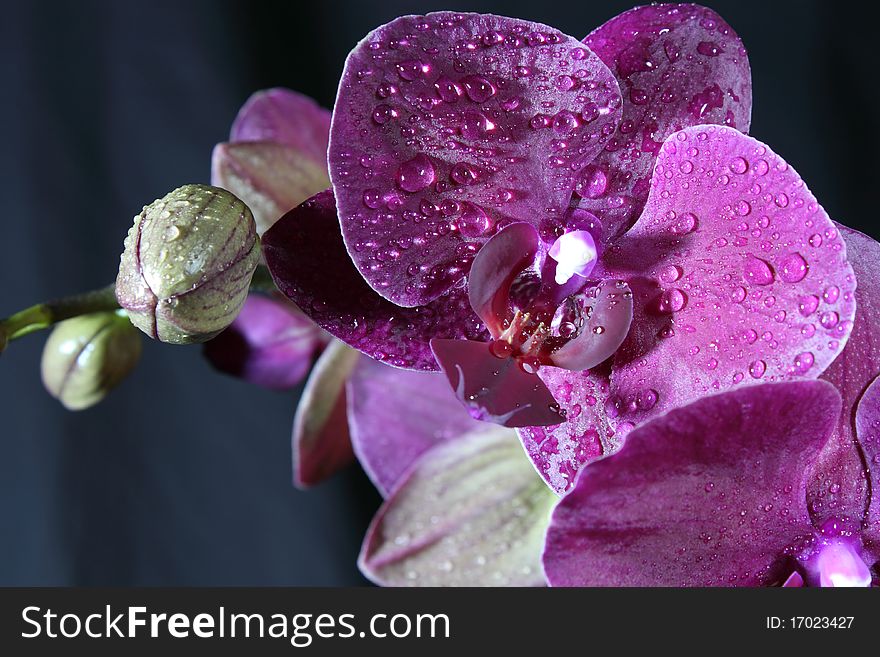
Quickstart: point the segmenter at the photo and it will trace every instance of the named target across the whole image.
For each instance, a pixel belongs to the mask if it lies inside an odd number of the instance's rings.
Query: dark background
[[[211,146],[224,140],[237,109],[252,91],[277,84],[294,88],[331,107],[345,54],[371,29],[401,14],[447,9],[493,12],[544,22],[578,38],[632,4],[624,1],[389,2],[131,1],[82,2],[0,2],[0,316],[49,297],[100,287],[114,279],[125,234],[140,207],[183,183],[208,181]],[[0,359],[0,585],[334,585],[363,583],[355,564],[361,536],[380,500],[357,467],[306,494],[291,487],[289,433],[297,394],[268,393],[210,371],[198,349],[148,343],[136,374],[102,404],[82,413],[67,413],[41,389],[38,366],[43,339],[33,336],[15,343]],[[833,218],[880,238],[877,215],[878,145],[877,39],[872,20],[844,2],[708,1],[738,32],[749,51],[754,81],[753,135],[767,142],[799,171]]]

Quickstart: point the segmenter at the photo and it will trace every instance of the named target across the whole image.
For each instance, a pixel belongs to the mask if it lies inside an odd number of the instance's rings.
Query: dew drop
[[[673,313],[681,311],[685,307],[687,300],[686,295],[680,290],[676,288],[672,288],[663,292],[659,302],[659,311],[666,313]]]
[[[766,363],[762,360],[756,360],[751,363],[749,367],[749,373],[751,377],[757,379],[761,378],[764,374],[766,370]]]
[[[794,360],[794,367],[795,373],[802,374],[808,371],[813,365],[815,360],[813,354],[810,352],[804,352],[797,355]]]
[[[680,279],[682,275],[682,270],[679,266],[673,265],[667,265],[660,271],[659,276],[660,280],[665,283],[673,283]]]
[[[784,281],[790,283],[795,283],[804,279],[808,271],[808,265],[805,259],[798,253],[794,252],[783,257],[779,263],[780,278]]]
[[[718,44],[713,42],[703,41],[698,44],[697,51],[704,56],[712,57],[716,57],[724,52],[722,48]]]
[[[435,178],[435,170],[429,158],[423,154],[419,154],[413,158],[403,163],[399,168],[397,174],[397,183],[402,190],[409,192],[417,192],[426,188],[434,182]]]
[[[491,219],[483,209],[476,205],[465,202],[463,204],[461,214],[459,218],[459,230],[462,235],[466,237],[479,237],[487,233],[492,225]]]
[[[748,162],[745,158],[741,157],[735,157],[730,163],[729,167],[734,173],[739,174],[745,174],[748,169]]]
[[[474,75],[463,78],[461,82],[464,86],[465,92],[472,102],[483,103],[496,94],[497,89],[490,81],[483,77]]]
[[[819,303],[819,298],[814,295],[804,295],[799,298],[798,306],[800,314],[805,317],[807,317],[814,313],[818,307]]]
[[[691,233],[697,228],[698,222],[697,217],[692,213],[688,212],[679,216],[677,221],[671,226],[670,231],[676,235],[683,235]]]
[[[608,179],[607,175],[603,169],[594,165],[588,165],[582,173],[577,189],[578,194],[585,198],[596,199],[604,195],[608,186]]]
[[[397,118],[398,114],[397,110],[388,105],[383,104],[376,107],[372,115],[372,118],[375,123],[382,126],[392,119]]]
[[[774,278],[773,271],[768,263],[754,256],[748,255],[744,268],[744,276],[747,281],[753,284],[762,286],[769,285],[773,282]]]
[[[375,209],[379,207],[381,203],[381,195],[379,191],[375,189],[366,189],[363,194],[363,202],[365,206],[371,209]]]
[[[837,312],[833,311],[828,311],[823,313],[820,317],[820,323],[823,328],[830,329],[834,328],[839,322],[839,316]]]

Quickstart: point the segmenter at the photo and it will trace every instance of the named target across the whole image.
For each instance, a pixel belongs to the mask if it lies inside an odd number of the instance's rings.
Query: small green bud
[[[121,306],[127,310],[132,323],[148,335],[163,342],[181,344],[207,341],[222,331],[236,318],[246,299],[250,282],[260,258],[260,248],[253,216],[249,208],[233,194],[220,188],[203,185],[185,185],[147,206],[136,217],[126,239],[116,284],[116,296]]]
[[[139,332],[133,327],[123,311],[87,314],[61,322],[54,328],[44,347],[41,365],[43,383],[48,392],[70,410],[83,410],[97,403],[132,371],[139,359],[142,346]]]

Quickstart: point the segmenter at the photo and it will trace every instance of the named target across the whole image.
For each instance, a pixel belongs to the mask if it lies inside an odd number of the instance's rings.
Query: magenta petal
[[[856,430],[864,459],[869,473],[871,495],[863,533],[863,537],[868,547],[873,551],[875,558],[880,559],[880,376],[868,388],[864,394],[858,406],[855,418]]]
[[[510,357],[500,358],[492,354],[488,343],[462,340],[432,339],[430,344],[437,361],[460,402],[465,406],[473,418],[510,427],[539,426],[557,424],[565,420],[559,406],[543,382],[534,374],[526,373],[515,359]]]
[[[322,168],[326,168],[331,115],[329,111],[321,107],[311,98],[287,89],[275,88],[254,93],[240,110],[232,126],[229,142],[248,142],[267,141],[291,147],[310,158]]]
[[[550,358],[553,364],[568,370],[580,371],[594,367],[613,355],[626,338],[633,316],[632,292],[625,282],[606,280],[589,290],[587,294],[579,295],[586,307],[591,308],[590,312],[585,312],[585,319],[578,335],[551,354]]]
[[[257,295],[250,295],[245,303],[239,315],[225,331],[204,346],[204,354],[216,369],[261,386],[272,389],[290,389],[301,381],[311,366],[313,358],[323,343],[320,329],[297,308],[285,300],[275,300]]]
[[[596,214],[602,222],[606,240],[628,228],[639,216],[647,199],[652,168],[661,145],[669,135],[680,129],[699,124],[722,124],[748,132],[752,103],[750,66],[743,44],[729,25],[711,9],[692,4],[662,4],[635,8],[611,19],[583,40],[617,76],[623,98],[623,115],[618,131],[592,165],[586,169],[578,186],[582,207]]]
[[[291,211],[276,223],[263,237],[262,245],[267,264],[278,288],[320,326],[336,337],[371,357],[398,367],[433,371],[438,369],[428,342],[433,337],[487,339],[488,335],[473,313],[464,290],[457,289],[425,306],[417,308],[401,308],[376,295],[355,269],[344,247],[337,222],[333,195],[328,189]]]
[[[623,419],[637,423],[658,412],[686,403],[697,396],[746,382],[818,377],[843,349],[853,325],[855,280],[840,233],[794,170],[765,145],[728,127],[706,126],[687,129],[668,138],[658,158],[645,211],[631,230],[606,251],[600,263],[610,276],[627,279],[635,295],[635,315],[628,338],[615,355],[612,383],[613,400]],[[658,395],[657,404],[647,412],[630,408],[633,400],[647,389]]]
[[[404,16],[371,32],[347,58],[331,126],[330,172],[339,205],[343,235],[357,267],[376,292],[402,306],[419,306],[438,297],[465,276],[474,254],[499,226],[518,220],[538,226],[549,218],[561,219],[581,169],[600,151],[619,120],[621,102],[617,82],[606,66],[580,42],[544,25],[499,16],[442,12],[421,16]]]
[[[545,571],[552,586],[665,586],[758,585],[783,580],[784,553],[813,532],[805,501],[806,471],[832,430],[841,402],[832,385],[821,381],[802,381],[748,387],[700,399],[633,430],[618,454],[588,466],[581,473],[575,487],[556,507],[548,533],[544,556]]]
[[[347,387],[349,418],[354,449],[362,466],[383,496],[387,496],[403,473],[425,452],[436,444],[458,438],[466,433],[487,430],[492,426],[472,419],[453,394],[444,376],[439,373],[412,372],[390,367],[369,359],[362,358],[350,376]]]
[[[804,581],[802,577],[798,571],[794,571],[787,577],[781,587],[792,588],[804,587]]]
[[[554,491],[561,494],[573,485],[578,472],[583,466],[617,450],[621,439],[609,425],[605,411],[609,385],[607,373],[595,369],[590,371],[574,372],[554,367],[542,367],[537,374],[548,388],[566,416],[565,422],[551,426],[524,427],[517,430],[526,451],[539,473]]]
[[[535,228],[529,224],[514,223],[501,230],[486,243],[474,259],[468,279],[468,293],[472,308],[483,321],[492,336],[497,338],[503,331],[502,323],[506,318],[510,285],[514,278],[528,266],[533,263],[538,250],[538,234]]]
[[[880,324],[877,319],[880,315],[880,243],[856,231],[836,224],[846,244],[848,260],[853,268],[858,286],[855,293],[857,310],[852,331],[844,349],[823,374],[821,378],[834,384],[843,397],[843,409],[835,434],[825,447],[817,463],[808,491],[808,505],[817,528],[832,519],[861,522],[869,492],[861,449],[854,434],[856,406],[870,383],[880,372]]]

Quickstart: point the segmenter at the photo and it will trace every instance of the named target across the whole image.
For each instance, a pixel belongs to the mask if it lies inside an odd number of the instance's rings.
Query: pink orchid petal
[[[497,339],[503,331],[502,322],[506,319],[508,308],[508,299],[511,283],[517,275],[534,262],[539,242],[537,230],[529,224],[515,223],[506,227],[489,239],[474,259],[468,279],[468,293],[471,306],[487,327],[491,335]]]
[[[872,550],[875,559],[880,560],[880,376],[868,388],[862,397],[857,409],[855,419],[856,431],[866,467],[869,474],[871,495],[862,536],[868,548]]]
[[[433,337],[487,339],[488,335],[471,310],[465,290],[457,289],[427,305],[417,308],[401,308],[378,296],[366,283],[354,267],[344,247],[337,220],[333,195],[328,189],[288,213],[263,236],[262,244],[264,256],[278,288],[320,326],[332,335],[371,357],[398,367],[431,371],[438,369],[428,342]]]
[[[269,389],[289,389],[298,384],[305,376],[311,366],[314,357],[323,344],[322,330],[287,300],[269,298],[250,294],[238,316],[226,330],[204,346],[204,354],[216,369]]]
[[[613,355],[626,338],[633,316],[632,292],[626,282],[606,280],[601,282],[586,294],[577,296],[592,311],[585,313],[584,324],[577,335],[551,354],[550,359],[554,365],[570,370],[579,371],[595,367]]]
[[[654,172],[650,197],[639,222],[603,254],[599,269],[605,267],[607,275],[628,280],[635,297],[635,315],[628,338],[615,355],[611,390],[621,420],[636,423],[707,393],[744,383],[818,377],[843,349],[853,325],[855,279],[839,232],[794,170],[765,145],[728,127],[702,125],[676,133],[665,142]],[[631,401],[648,389],[657,395],[657,402],[648,412],[634,407]]]
[[[339,205],[343,236],[359,271],[379,294],[402,306],[419,306],[439,297],[465,276],[476,251],[499,227],[516,220],[539,226],[561,221],[579,173],[601,149],[619,119],[621,102],[617,82],[606,66],[582,43],[542,24],[490,15],[441,12],[422,16],[403,16],[371,32],[347,57],[331,126],[330,172]]]
[[[499,358],[493,354],[488,343],[464,340],[432,339],[430,344],[436,359],[458,399],[467,409],[473,418],[509,427],[540,426],[558,424],[564,420],[558,405],[544,383],[534,374],[526,373],[515,359],[510,357]]]
[[[491,429],[491,425],[473,420],[453,394],[445,377],[439,373],[429,373],[400,370],[366,358],[361,358],[349,377],[347,386],[348,410],[353,445],[361,465],[384,497],[388,495],[400,478],[423,453],[440,443],[456,439],[465,434]]]
[[[257,224],[257,231],[260,236],[284,214],[318,192],[327,189],[330,183],[325,164],[316,162],[299,149],[279,143],[263,141],[218,144],[213,151],[212,162],[211,183],[232,192],[246,203],[253,213]]]
[[[422,456],[402,479],[375,517],[366,535],[359,560],[361,571],[375,583],[386,586],[538,586],[546,584],[540,565],[541,549],[550,511],[555,499],[535,474],[512,431],[493,426],[490,431],[473,434],[436,446]]]
[[[867,501],[868,487],[861,448],[854,433],[856,406],[870,383],[880,372],[880,324],[877,319],[880,315],[880,243],[854,230],[835,224],[846,244],[848,259],[855,273],[857,284],[855,295],[857,309],[853,328],[844,350],[820,377],[834,384],[843,397],[843,409],[835,434],[825,447],[817,463],[807,494],[808,503],[815,525],[820,528],[830,519],[861,521]]]
[[[360,358],[359,354],[341,342],[333,341],[318,360],[303,390],[294,419],[292,443],[294,468],[294,484],[301,489],[318,484],[352,462],[354,457],[349,432],[345,387],[346,380]]]
[[[311,159],[313,163],[326,170],[331,113],[306,96],[287,89],[275,88],[254,93],[244,104],[233,123],[229,142],[273,142],[290,147]]]
[[[599,368],[589,371],[575,372],[553,367],[542,367],[537,374],[548,388],[565,415],[567,421],[552,426],[519,428],[517,431],[530,458],[545,481],[556,493],[562,494],[573,485],[578,471],[585,465],[614,452],[619,448],[621,439],[609,425],[604,409],[609,391],[608,373]]]
[[[748,132],[751,112],[751,77],[748,59],[742,43],[730,26],[711,9],[692,4],[660,4],[635,8],[611,19],[583,40],[617,76],[623,98],[623,115],[617,131],[593,164],[585,170],[578,187],[582,200],[580,206],[596,214],[602,222],[606,241],[630,227],[641,213],[649,192],[649,180],[660,146],[670,134],[683,128],[700,124],[722,124]]]
[[[791,588],[791,587],[798,588],[804,586],[804,581],[802,577],[799,572],[795,571],[788,576],[782,585],[782,587]]]
[[[544,556],[544,569],[552,586],[752,586],[781,581],[786,573],[785,552],[812,536],[813,529],[805,503],[806,472],[832,430],[840,408],[840,397],[831,385],[822,381],[798,381],[745,387],[701,399],[664,415],[629,432],[624,447],[615,455],[583,468],[574,489],[556,506],[548,533]]]

